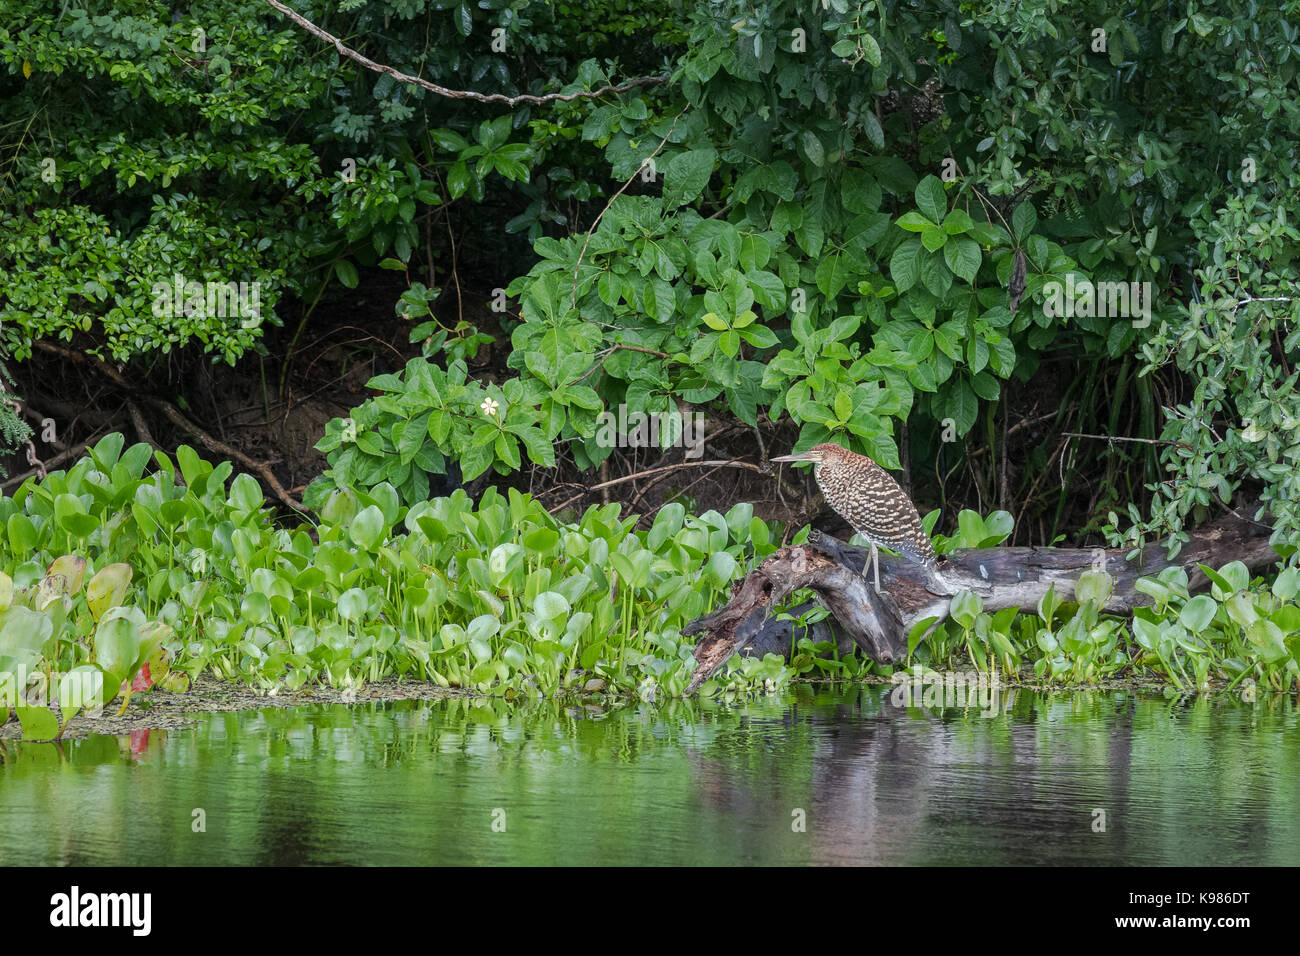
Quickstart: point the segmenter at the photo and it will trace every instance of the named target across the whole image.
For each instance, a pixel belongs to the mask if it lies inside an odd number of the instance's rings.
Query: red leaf
[[[153,686],[153,682],[148,663],[145,663],[140,670],[136,674],[130,683],[130,691],[135,692],[147,690]],[[124,680],[118,693],[125,693],[128,688],[128,683]]]

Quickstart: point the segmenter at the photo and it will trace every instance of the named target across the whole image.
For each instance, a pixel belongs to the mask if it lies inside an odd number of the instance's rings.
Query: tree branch
[[[635,78],[620,85],[608,85],[593,91],[579,91],[574,93],[537,95],[523,94],[511,97],[503,94],[484,94],[473,91],[457,91],[440,86],[422,78],[405,74],[391,67],[377,63],[344,45],[340,39],[312,23],[278,0],[265,0],[269,5],[289,18],[309,33],[334,46],[339,55],[350,59],[372,71],[388,75],[401,82],[415,85],[446,98],[472,100],[485,103],[500,103],[512,107],[522,103],[541,104],[554,101],[571,101],[582,98],[592,98],[611,93],[620,93],[639,87],[657,84],[668,80],[668,74]]]

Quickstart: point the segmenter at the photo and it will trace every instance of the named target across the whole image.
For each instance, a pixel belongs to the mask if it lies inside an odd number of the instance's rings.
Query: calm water
[[[1287,698],[1250,704],[1113,694],[1005,694],[995,716],[976,707],[899,707],[886,687],[818,688],[804,685],[784,696],[733,706],[695,703],[591,712],[550,702],[511,708],[497,701],[317,706],[205,717],[196,728],[50,744],[0,743],[0,864],[497,864],[788,863],[952,864],[971,863],[1300,864],[1300,740],[1296,702]],[[204,811],[207,832],[192,832],[195,809]],[[1094,832],[1095,811],[1105,811],[1105,832]]]

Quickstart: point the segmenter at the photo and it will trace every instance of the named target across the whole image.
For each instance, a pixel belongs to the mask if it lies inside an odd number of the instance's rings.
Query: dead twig
[[[599,491],[618,484],[669,471],[692,467],[730,467],[741,468],[764,474],[763,468],[752,463],[733,459],[729,460],[686,461],[658,467],[611,479],[585,488],[583,492],[548,510],[550,513],[554,513],[580,499],[590,492]]]
[[[136,403],[128,399],[127,404],[130,418],[140,440],[157,450],[162,450],[161,446],[154,440],[139,408]]]

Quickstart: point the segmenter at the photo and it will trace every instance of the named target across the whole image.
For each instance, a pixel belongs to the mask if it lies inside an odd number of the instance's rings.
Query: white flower
[[[480,406],[485,415],[491,416],[495,416],[500,405],[496,400],[489,396],[483,402]]]

